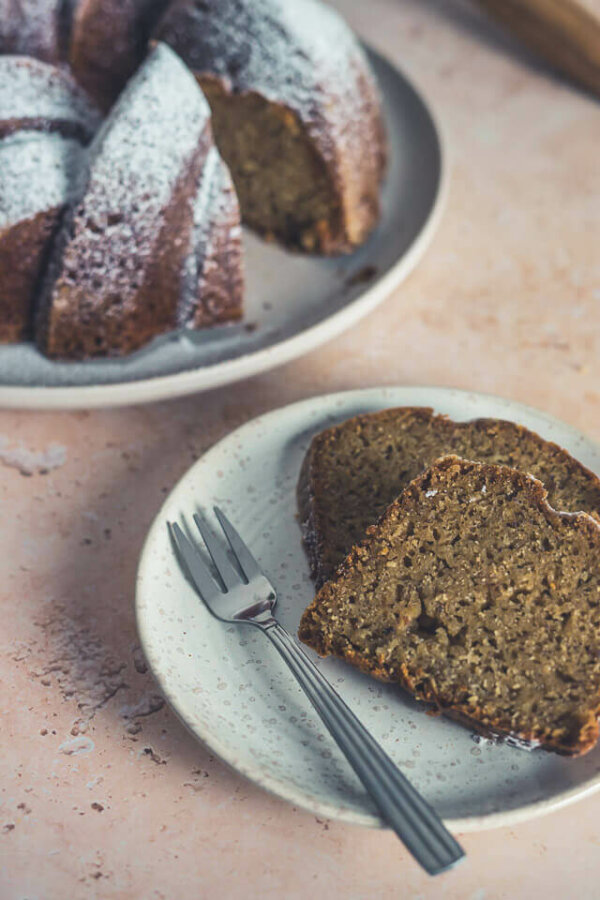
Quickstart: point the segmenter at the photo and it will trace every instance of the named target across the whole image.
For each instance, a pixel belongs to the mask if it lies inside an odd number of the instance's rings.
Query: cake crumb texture
[[[586,753],[597,742],[600,707],[600,525],[590,515],[557,513],[547,502],[547,493],[540,481],[508,467],[478,463],[451,456],[442,458],[411,483],[342,563],[333,579],[325,584],[302,617],[298,636],[320,654],[340,657],[379,679],[400,684],[417,698],[433,704],[442,712],[486,734],[505,735],[567,755]]]
[[[559,446],[514,423],[495,419],[480,419],[468,422],[455,422],[426,408],[409,408],[388,409],[355,417],[315,435],[305,459],[298,486],[298,501],[306,548],[314,576],[319,586],[328,579],[356,542],[362,539],[368,526],[373,524],[410,481],[440,456],[454,454],[467,459],[507,465],[534,476],[544,483],[552,507],[565,511],[584,511],[600,519],[600,479]]]

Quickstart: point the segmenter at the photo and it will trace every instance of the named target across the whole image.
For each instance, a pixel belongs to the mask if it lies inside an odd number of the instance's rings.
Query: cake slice
[[[355,417],[315,435],[306,456],[298,485],[298,501],[306,548],[314,577],[320,586],[329,578],[354,544],[362,538],[368,526],[374,523],[409,482],[440,456],[454,454],[469,459],[512,466],[541,480],[548,491],[551,505],[563,511],[583,511],[600,517],[600,480],[564,450],[521,426],[497,419],[480,419],[468,422],[455,422],[426,408],[394,408]]]
[[[176,55],[166,45],[158,45],[128,85],[90,146],[87,178],[78,201],[70,211],[55,246],[46,278],[38,315],[37,340],[41,350],[52,358],[77,359],[128,354],[156,336],[178,327],[182,299],[186,293],[187,260],[195,238],[194,206],[209,152],[214,147],[209,108],[194,78]]]
[[[385,139],[378,89],[364,53],[354,34],[334,10],[314,0],[177,0],[169,6],[155,33],[155,38],[170,44],[194,72],[212,108],[216,143],[232,174],[245,222],[260,232],[297,248],[328,254],[350,252],[364,241],[379,218],[379,192],[385,166]]]
[[[540,481],[508,467],[468,461],[452,456],[440,459],[409,485],[341,564],[334,579],[325,584],[302,617],[298,636],[320,654],[338,656],[381,680],[398,683],[417,698],[434,704],[440,711],[485,734],[503,736],[568,755],[584,754],[597,743],[600,706],[600,524],[588,515],[558,513],[547,503],[547,493]]]
[[[85,143],[89,142],[98,128],[102,118],[100,113],[73,79],[66,71],[38,60],[23,56],[0,56],[0,138],[21,130],[56,131],[66,137],[73,137]]]
[[[84,165],[84,152],[79,142],[54,134],[24,131],[0,140],[0,343],[23,341],[32,337],[34,304],[38,284],[54,237],[58,229],[63,211],[76,195],[79,175]]]

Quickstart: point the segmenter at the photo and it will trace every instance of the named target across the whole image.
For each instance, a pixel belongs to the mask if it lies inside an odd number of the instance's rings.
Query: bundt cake
[[[320,586],[333,574],[338,564],[409,482],[440,456],[452,453],[473,460],[509,465],[539,478],[548,490],[551,505],[565,511],[584,511],[600,518],[600,480],[565,451],[524,428],[507,421],[484,419],[458,423],[424,408],[397,408],[358,416],[315,435],[304,461],[298,487],[298,501],[306,548],[314,577]]]
[[[103,109],[108,109],[145,57],[149,36],[168,0],[79,0],[74,8],[69,51],[69,62],[76,78]]]
[[[126,354],[140,347],[155,336],[183,324],[196,325],[197,310],[202,304],[197,285],[193,295],[190,289],[190,253],[195,254],[194,264],[199,280],[205,277],[205,267],[199,264],[194,241],[198,208],[197,190],[203,191],[202,181],[213,144],[209,108],[191,73],[167,46],[157,46],[123,92],[89,148],[88,168],[78,200],[70,209],[54,246],[41,297],[37,326],[37,344],[50,357],[73,359]],[[233,261],[239,257],[239,220],[233,194],[228,193],[218,230],[225,235],[223,220],[229,217]],[[238,295],[230,300],[223,317],[234,318],[240,316],[240,299]],[[218,312],[211,307],[212,322],[218,319]]]
[[[69,7],[71,0],[0,0],[0,53],[32,56],[48,62],[58,62],[65,57],[68,26]]]
[[[578,755],[591,749],[599,737],[600,689],[600,524],[587,514],[560,514],[550,507],[542,483],[512,468],[445,457],[409,484],[376,525],[369,528],[365,540],[354,548],[303,615],[298,636],[322,655],[335,655],[382,680],[399,683],[413,695],[484,734],[509,737],[567,755]]]
[[[66,71],[29,57],[8,55],[0,57],[0,137],[22,130],[57,131],[67,137],[74,137],[87,143],[93,136],[101,122],[101,114]]]
[[[169,43],[194,72],[211,106],[216,143],[231,171],[240,202],[243,218],[250,226],[289,245],[327,254],[350,252],[366,239],[379,217],[379,191],[385,165],[385,141],[379,97],[374,78],[357,39],[336,12],[315,0],[174,0],[157,27],[154,38]]]
[[[239,198],[249,225],[292,246],[323,253],[349,252],[365,240],[379,215],[379,189],[385,165],[385,138],[377,89],[362,48],[338,15],[315,0],[177,0],[169,6],[165,0],[0,0],[0,127],[0,142],[27,132],[24,143],[41,134],[26,153],[45,154],[65,155],[63,192],[56,191],[58,175],[39,196],[39,208],[23,201],[23,217],[17,201],[6,205],[2,235],[4,258],[21,262],[0,276],[6,320],[0,331],[6,342],[30,334],[32,305],[36,306],[35,337],[39,350],[53,358],[74,359],[130,353],[167,330],[203,327],[240,318],[243,288]],[[18,163],[14,142],[0,148],[11,164],[0,175],[0,195],[5,196],[17,185]],[[109,113],[105,122],[81,86]],[[83,155],[77,151],[72,139],[89,146]],[[181,58],[188,64],[208,98],[209,104]],[[151,52],[144,59],[151,33]]]
[[[74,197],[78,177],[83,161],[83,152],[80,143],[56,133],[22,132],[0,140],[0,342],[15,342],[32,339],[34,301],[39,279],[62,213],[65,207]]]

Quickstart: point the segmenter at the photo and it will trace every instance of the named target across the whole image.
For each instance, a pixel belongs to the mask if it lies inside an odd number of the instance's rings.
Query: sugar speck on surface
[[[31,475],[42,471],[46,472],[58,468],[66,463],[67,453],[65,446],[55,443],[50,444],[45,450],[37,451],[31,450],[21,445],[11,446],[10,440],[5,436],[0,436],[0,464],[16,469],[25,475]]]
[[[64,754],[69,756],[86,754],[92,752],[95,748],[94,742],[90,737],[84,736],[78,736],[61,744],[58,749]]]
[[[29,57],[0,56],[0,134],[6,134],[16,120],[21,123],[35,122],[37,127],[43,126],[44,131],[58,131],[79,136],[89,141],[100,124],[101,116],[74,80],[66,71]]]
[[[120,713],[123,718],[130,719],[138,717],[147,716],[159,711],[164,705],[164,700],[160,695],[154,694],[144,694],[136,703],[130,704],[125,704],[120,708]]]

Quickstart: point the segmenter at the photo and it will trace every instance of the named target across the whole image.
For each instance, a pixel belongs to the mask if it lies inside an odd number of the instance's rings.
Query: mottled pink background
[[[194,460],[219,437],[256,414],[321,392],[383,384],[442,384],[497,393],[539,407],[600,439],[600,104],[549,75],[463,3],[410,0],[336,0],[357,30],[415,79],[435,105],[445,125],[451,156],[449,208],[434,243],[418,270],[368,321],[298,362],[239,385],[184,400],[127,410],[55,414],[0,412],[2,726],[1,730],[0,895],[4,900],[255,897],[439,898],[462,900],[575,896],[580,900],[599,897],[600,796],[519,827],[464,837],[469,859],[461,868],[434,881],[425,878],[393,835],[321,821],[255,789],[207,754],[162,704],[137,648],[133,611],[134,574],[143,536],[167,491]]]

